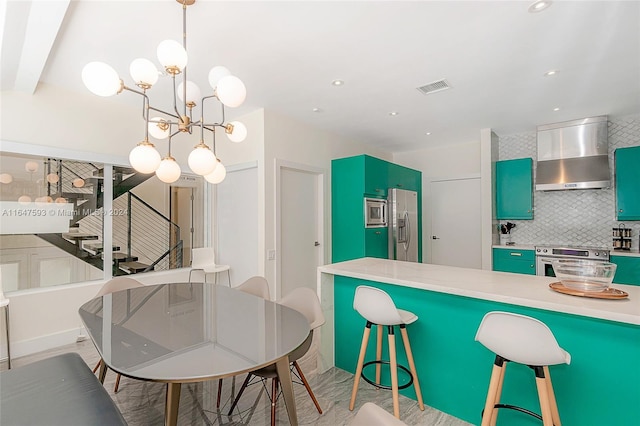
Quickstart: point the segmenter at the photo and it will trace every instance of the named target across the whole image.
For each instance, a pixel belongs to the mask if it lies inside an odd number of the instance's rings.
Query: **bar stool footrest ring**
[[[534,412],[529,410],[522,407],[512,405],[508,404],[495,404],[494,407],[500,409],[500,408],[504,408],[520,412],[531,416],[536,418],[541,421],[543,420],[542,416]],[[482,410],[482,413],[481,417],[484,416],[484,410]]]
[[[364,371],[367,366],[374,364],[381,364],[390,365],[390,361],[382,360],[373,360],[375,361],[370,361],[363,364],[361,376],[366,382],[378,388],[388,390],[392,390],[392,387],[390,386],[379,384],[371,380],[365,376]],[[407,373],[409,377],[409,382],[400,386],[398,386],[398,390],[401,390],[407,388],[413,384],[413,376],[408,368],[402,365],[398,364],[397,367]]]

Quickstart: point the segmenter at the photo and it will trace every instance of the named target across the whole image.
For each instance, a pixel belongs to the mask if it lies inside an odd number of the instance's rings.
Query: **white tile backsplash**
[[[562,244],[573,246],[612,247],[612,227],[618,227],[620,222],[615,220],[615,193],[613,188],[607,189],[550,191],[534,191],[534,220],[510,220],[517,225],[511,232],[513,241],[517,244],[534,245]],[[616,148],[640,145],[640,114],[622,118],[610,118],[608,126],[609,138],[609,152],[612,186],[614,169],[613,154]],[[534,181],[536,164],[536,131],[499,137],[499,160],[531,157],[534,161]],[[624,226],[632,229],[632,249],[638,250],[640,221],[626,221]]]

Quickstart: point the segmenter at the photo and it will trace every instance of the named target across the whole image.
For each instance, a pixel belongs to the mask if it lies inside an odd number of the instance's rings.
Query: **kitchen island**
[[[640,287],[616,284],[615,287],[628,292],[630,297],[622,300],[599,300],[556,293],[547,286],[557,278],[544,277],[367,258],[318,267],[318,284],[327,322],[321,333],[321,353],[325,368],[334,366],[354,373],[365,321],[352,308],[355,288],[363,284],[381,288],[390,294],[399,308],[410,310],[419,316],[419,321],[407,326],[425,403],[447,413],[475,424],[479,423],[489,381],[494,355],[473,339],[483,316],[489,311],[500,310],[532,316],[546,323],[552,330],[560,345],[572,355],[572,364],[550,367],[563,425],[640,425]],[[508,367],[503,390],[503,402],[539,411],[534,376],[527,367],[515,364]],[[538,425],[538,421],[525,415],[507,410],[501,410],[499,424]],[[406,356],[398,344],[398,362],[406,364]],[[416,399],[412,387],[402,391],[403,395]],[[373,344],[367,357],[373,359]]]

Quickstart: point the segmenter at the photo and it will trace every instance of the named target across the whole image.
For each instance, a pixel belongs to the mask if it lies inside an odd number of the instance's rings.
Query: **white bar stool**
[[[369,383],[379,388],[392,390],[394,416],[399,419],[399,390],[414,384],[416,394],[420,410],[424,410],[424,406],[414,361],[406,329],[406,325],[413,323],[418,319],[416,315],[408,311],[397,309],[391,297],[385,292],[377,288],[366,286],[358,286],[356,290],[354,300],[354,309],[367,320],[364,332],[357,366],[349,409],[354,409],[360,376]],[[397,364],[394,327],[399,325],[410,370],[403,366]],[[364,359],[371,330],[371,325],[378,325],[377,334],[376,360],[364,363]],[[390,361],[381,361],[383,325],[387,327],[388,335],[389,355]],[[381,369],[381,364],[390,364],[391,380],[391,387],[380,384]],[[375,382],[368,379],[363,373],[363,368],[371,364],[376,364],[376,378]],[[410,375],[410,381],[402,386],[398,385],[398,367]]]
[[[503,408],[513,409],[533,416],[543,421],[544,426],[561,426],[558,409],[552,385],[548,366],[560,364],[570,364],[571,355],[559,346],[552,332],[543,322],[530,317],[512,313],[495,311],[487,313],[482,320],[477,332],[475,339],[496,354],[481,424],[483,426],[495,425],[497,421],[498,409]],[[542,414],[541,416],[527,409],[506,404],[500,404],[501,393],[507,362],[513,362],[526,365],[535,372],[537,390]]]

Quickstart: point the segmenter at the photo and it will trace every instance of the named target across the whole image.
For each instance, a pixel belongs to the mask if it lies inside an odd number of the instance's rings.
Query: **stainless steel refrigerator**
[[[418,261],[418,246],[419,242],[418,229],[418,199],[417,192],[413,191],[394,188],[388,190],[389,230],[389,259],[416,262]]]

